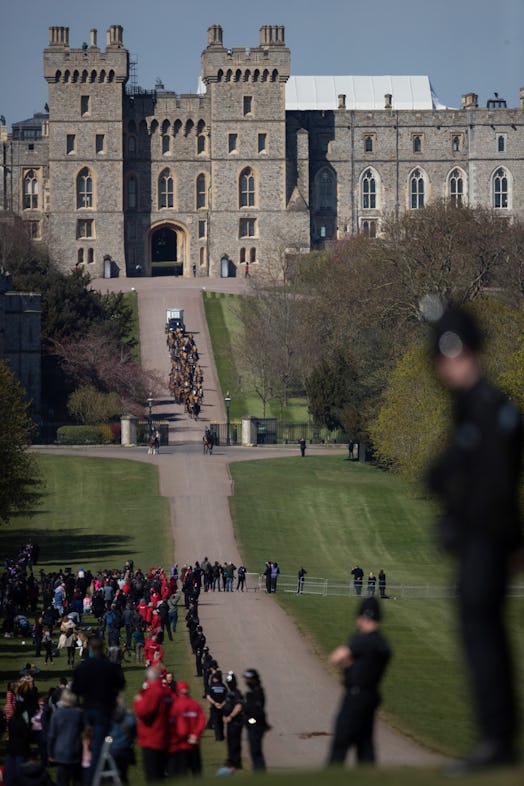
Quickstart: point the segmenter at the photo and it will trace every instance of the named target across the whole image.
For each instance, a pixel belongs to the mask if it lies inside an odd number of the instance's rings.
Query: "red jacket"
[[[169,753],[174,753],[180,750],[189,750],[198,747],[199,741],[207,725],[207,720],[200,703],[186,694],[177,695],[170,707],[169,722]],[[197,739],[197,743],[193,744],[188,742],[188,737],[193,734]]]
[[[164,650],[162,646],[155,641],[149,640],[146,641],[144,648],[144,660],[153,663],[157,663],[164,660]]]
[[[171,690],[159,679],[148,682],[134,700],[134,710],[137,720],[137,736],[138,744],[142,747],[166,751],[168,746],[169,722],[169,713],[173,695]]]

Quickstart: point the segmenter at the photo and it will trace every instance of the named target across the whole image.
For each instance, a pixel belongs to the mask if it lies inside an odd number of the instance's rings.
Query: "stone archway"
[[[148,254],[151,276],[172,275],[184,275],[185,262],[187,258],[186,248],[187,242],[187,230],[179,224],[162,222],[151,227],[148,238]]]

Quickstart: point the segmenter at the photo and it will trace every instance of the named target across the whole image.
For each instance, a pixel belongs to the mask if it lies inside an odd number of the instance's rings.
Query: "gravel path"
[[[341,695],[340,686],[299,634],[293,622],[272,598],[263,593],[253,591],[242,593],[203,593],[201,597],[201,620],[211,649],[224,671],[231,669],[238,673],[250,666],[261,672],[267,695],[269,719],[273,729],[266,737],[265,747],[268,764],[273,769],[320,767],[325,762],[334,715]],[[297,454],[297,448],[219,448],[210,456],[202,456],[201,443],[204,422],[194,424],[173,404],[163,403],[154,406],[154,412],[171,418],[174,425],[173,444],[154,457],[147,456],[144,449],[101,450],[88,452],[151,461],[159,467],[161,493],[170,499],[176,561],[181,564],[208,556],[212,560],[241,562],[234,536],[228,501],[232,486],[228,466],[231,461]],[[155,278],[151,279],[101,280],[93,283],[103,291],[137,288],[139,295],[142,359],[145,366],[160,373],[167,380],[169,360],[164,338],[165,308],[184,307],[186,328],[194,333],[201,357],[205,394],[202,421],[225,420],[224,405],[217,381],[201,300],[202,280]],[[438,765],[442,759],[395,732],[381,721],[378,731],[377,745],[380,763],[402,765]],[[242,291],[246,285],[243,280],[205,280],[206,286],[221,291]],[[341,642],[345,641],[354,621],[348,618],[347,629],[339,631]],[[248,566],[248,570],[258,572],[262,566]]]

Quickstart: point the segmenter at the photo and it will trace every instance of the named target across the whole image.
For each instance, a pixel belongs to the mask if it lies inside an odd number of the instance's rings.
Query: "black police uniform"
[[[344,672],[344,680],[346,691],[340,707],[335,726],[334,736],[329,757],[329,764],[343,764],[350,747],[356,746],[358,762],[372,764],[375,760],[373,737],[374,715],[380,703],[380,696],[378,686],[391,656],[389,645],[379,630],[366,633],[357,633],[347,642],[352,656],[352,663]]]
[[[227,755],[226,766],[238,769],[242,769],[241,741],[244,722],[244,714],[242,710],[229,721],[226,727]],[[243,697],[240,691],[235,687],[228,686],[228,691],[223,711],[224,717],[228,717],[236,706],[239,704],[243,705]]]
[[[458,556],[458,577],[459,611],[463,643],[470,671],[477,716],[484,742],[494,746],[488,758],[511,760],[517,724],[513,670],[503,616],[509,573],[510,554],[521,545],[521,533],[518,498],[522,448],[522,424],[518,409],[496,388],[482,377],[472,389],[455,395],[453,431],[448,448],[429,473],[429,485],[442,499],[444,510],[439,526],[440,545]]]
[[[216,742],[225,740],[224,731],[223,708],[218,708],[210,704],[210,719],[211,725],[214,730]],[[217,680],[215,675],[212,676],[210,685],[207,694],[214,701],[221,705],[225,700],[227,692],[227,688],[222,681],[221,673],[218,672],[219,676]]]
[[[249,690],[245,693],[244,710],[245,723],[247,730],[248,740],[253,769],[261,771],[266,770],[266,763],[262,748],[262,742],[264,734],[269,728],[266,718],[265,709],[265,696],[263,688],[260,684],[249,684]]]

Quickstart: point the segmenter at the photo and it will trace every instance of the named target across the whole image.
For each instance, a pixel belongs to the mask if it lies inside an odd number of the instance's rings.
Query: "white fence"
[[[403,599],[442,599],[453,598],[457,596],[456,586],[452,585],[413,584],[391,584],[387,583],[385,594],[388,598]],[[358,597],[352,579],[345,582],[335,579],[331,579],[306,575],[301,593],[305,595],[317,595],[325,597]],[[279,574],[276,591],[281,592],[298,594],[298,577],[287,574]],[[524,585],[513,584],[509,589],[508,596],[515,598],[524,598]],[[258,589],[264,591],[266,586],[266,577],[261,573],[258,577]],[[368,593],[365,581],[361,593],[361,597],[366,597]],[[380,597],[377,580],[375,596]],[[254,589],[252,581],[249,589]]]

